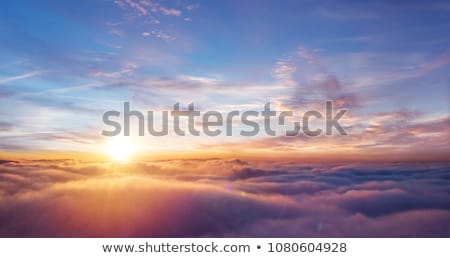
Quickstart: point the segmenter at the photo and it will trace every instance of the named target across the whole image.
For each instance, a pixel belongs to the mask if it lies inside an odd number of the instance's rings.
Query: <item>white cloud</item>
[[[159,10],[163,15],[171,16],[169,15],[178,16],[179,16],[183,13],[179,10],[175,9],[169,9],[164,7],[160,7]]]
[[[157,38],[163,39],[166,40],[172,40],[176,39],[175,37],[171,35],[161,31],[155,31],[155,30],[150,33],[155,36]]]
[[[102,77],[112,79],[116,79],[121,78],[126,75],[130,75],[134,73],[134,72],[138,67],[139,66],[135,63],[130,62],[126,62],[120,67],[122,68],[118,71],[114,72],[109,72],[95,71],[91,73],[91,76],[98,77]]]
[[[33,77],[42,73],[41,71],[35,71],[31,72],[15,76],[8,77],[4,78],[0,78],[0,84],[3,84],[18,80],[26,79],[32,77]]]
[[[148,14],[148,10],[145,8],[140,4],[136,2],[134,2],[131,0],[125,0],[128,5],[139,13],[138,15],[146,15]]]
[[[200,6],[200,4],[199,3],[195,3],[197,4],[187,5],[186,8],[188,11],[192,11],[199,8]]]
[[[274,71],[273,72],[275,78],[281,81],[284,85],[292,87],[295,87],[297,84],[293,76],[294,73],[297,69],[294,65],[289,62],[289,60],[281,60],[276,62]]]

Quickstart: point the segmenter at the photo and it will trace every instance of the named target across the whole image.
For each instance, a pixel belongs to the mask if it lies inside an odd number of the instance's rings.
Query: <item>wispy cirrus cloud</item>
[[[177,16],[181,16],[182,12],[180,10],[174,9],[170,9],[163,7],[160,7],[159,10],[163,15],[171,16],[169,15]]]
[[[191,11],[193,11],[199,8],[200,6],[200,4],[198,3],[194,4],[191,4],[186,6],[186,10]]]
[[[173,36],[172,36],[165,32],[161,31],[156,31],[154,30],[150,32],[144,32],[143,31],[142,36],[146,37],[151,36],[153,36],[160,39],[167,40],[172,40],[177,39]]]
[[[35,71],[34,71],[18,75],[7,77],[0,78],[0,84],[6,84],[14,81],[26,79],[34,77],[39,75],[45,72],[41,71],[37,71],[39,70]]]
[[[150,14],[151,13],[159,13],[166,16],[181,16],[182,12],[183,11],[173,8],[168,8],[164,6],[157,2],[144,0],[140,1],[128,0],[115,0],[117,1],[113,1],[122,9],[126,9],[130,8],[136,12],[138,16],[145,16]]]

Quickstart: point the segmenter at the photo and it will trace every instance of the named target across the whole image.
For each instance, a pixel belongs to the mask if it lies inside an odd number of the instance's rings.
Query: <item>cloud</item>
[[[0,130],[3,131],[11,130],[14,126],[14,124],[8,122],[0,121]]]
[[[139,15],[147,15],[148,13],[147,9],[143,7],[140,3],[136,2],[135,2],[132,0],[124,0],[125,4],[126,3],[132,8],[137,11]],[[122,1],[115,1],[119,6],[121,2]],[[121,6],[125,6],[123,5],[121,5]]]
[[[335,135],[328,136],[326,135],[320,135],[316,137],[309,137],[302,133],[296,136],[279,136],[275,137],[249,140],[237,143],[211,144],[199,147],[211,150],[211,149],[233,151],[238,151],[242,149],[251,150],[256,152],[261,150],[286,153],[287,150],[291,153],[301,153],[314,155],[315,151],[326,152],[331,148],[336,151],[340,151],[342,158],[352,158],[346,155],[357,155],[362,158],[369,158],[373,155],[379,159],[385,160],[391,158],[403,160],[414,160],[418,159],[425,160],[430,159],[437,160],[443,158],[446,154],[450,153],[449,144],[449,136],[448,126],[450,123],[450,118],[446,117],[439,117],[435,119],[426,120],[410,119],[418,115],[414,112],[402,110],[401,111],[388,113],[380,113],[375,116],[369,116],[367,124],[345,126],[347,125],[343,122],[343,126],[349,134],[345,136]],[[323,129],[323,125],[318,127]]]
[[[198,3],[194,4],[188,5],[186,7],[186,10],[191,11],[193,11],[199,8],[200,6],[200,4]]]
[[[133,74],[134,72],[138,67],[139,66],[135,63],[131,62],[124,62],[118,71],[110,72],[97,71],[93,71],[89,74],[94,77],[102,77],[110,79],[119,79]],[[144,34],[143,32],[143,36],[145,36]]]
[[[1,78],[0,79],[0,84],[4,84],[15,81],[20,80],[21,80],[37,76],[38,75],[42,74],[42,71],[33,71],[23,74],[9,77]]]
[[[178,160],[144,161],[121,165],[105,162],[92,162],[68,159],[60,160],[0,160],[0,236],[5,237],[190,237],[206,236],[287,237],[449,237],[450,196],[448,164],[383,163],[375,164],[304,164],[280,161],[276,162],[250,161],[235,159]]]
[[[144,37],[152,35],[157,38],[165,40],[173,40],[177,39],[173,36],[165,32],[161,31],[154,30],[150,32],[143,32],[142,34]]]
[[[297,69],[293,64],[291,64],[289,60],[280,60],[276,62],[275,67],[273,73],[275,78],[279,80],[285,85],[290,87],[294,87],[298,86],[298,82],[294,79],[293,74]]]
[[[171,9],[173,8],[169,9],[164,7],[160,7],[159,10],[163,15],[172,16],[170,15],[175,16],[179,16],[183,13],[181,11],[176,9]]]
[[[319,109],[326,100],[333,100],[335,108],[355,108],[360,106],[361,98],[355,91],[342,83],[336,74],[330,70],[328,63],[325,58],[319,55],[321,50],[300,45],[294,54],[276,62],[273,74],[280,84],[286,86],[289,93],[279,98],[280,105],[286,108],[293,109]]]
[[[154,13],[159,13],[166,16],[181,16],[182,12],[183,11],[173,8],[168,8],[163,6],[159,3],[151,1],[144,0],[140,1],[126,0],[120,1],[122,0],[116,0],[115,2],[119,7],[123,9],[127,9],[130,8],[136,12],[138,16],[146,16],[150,14],[151,12]]]

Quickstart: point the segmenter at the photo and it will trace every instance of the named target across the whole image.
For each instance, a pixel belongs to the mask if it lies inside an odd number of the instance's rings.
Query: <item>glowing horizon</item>
[[[154,0],[43,1],[5,1],[0,6],[0,237],[450,237],[450,33],[449,1],[354,2],[350,1],[228,1]],[[223,131],[210,131],[211,124]],[[214,120],[205,119],[207,112]],[[198,112],[197,120],[189,120]]]

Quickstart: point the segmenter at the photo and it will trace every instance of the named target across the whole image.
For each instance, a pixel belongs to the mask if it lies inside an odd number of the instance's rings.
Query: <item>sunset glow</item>
[[[39,1],[1,1],[0,15],[0,237],[435,237],[450,236],[450,76],[450,7],[448,1],[316,1],[285,0],[279,1],[114,0],[70,1],[43,0]]]
[[[131,157],[135,150],[135,147],[130,139],[126,137],[113,137],[107,141],[105,145],[105,150],[110,157],[114,160],[120,162],[124,162],[128,161]]]

